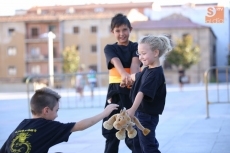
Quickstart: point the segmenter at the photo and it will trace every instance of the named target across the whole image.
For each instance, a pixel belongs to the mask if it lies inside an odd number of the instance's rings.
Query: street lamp
[[[101,72],[101,33],[100,28],[97,28],[97,72]],[[100,88],[101,84],[101,79],[102,78],[98,79],[98,85]]]
[[[57,37],[56,36],[53,32],[50,31],[48,34],[48,56],[49,54],[48,58],[49,56],[48,62],[49,60],[49,72],[50,82],[50,86],[53,87],[54,85],[54,75],[53,77],[54,73],[54,69],[53,54],[53,39]]]

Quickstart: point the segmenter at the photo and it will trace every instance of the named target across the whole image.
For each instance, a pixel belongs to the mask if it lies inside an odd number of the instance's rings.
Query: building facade
[[[106,44],[110,44],[116,41],[113,37],[110,28],[111,17],[118,13],[122,13],[132,18],[136,15],[130,12],[138,12],[138,14],[144,21],[133,22],[133,29],[130,37],[132,41],[136,41],[142,36],[148,34],[169,34],[174,42],[185,34],[191,34],[194,39],[194,44],[199,44],[201,51],[201,60],[198,64],[191,67],[192,68],[185,73],[191,77],[191,83],[198,83],[203,81],[203,74],[205,70],[211,66],[216,65],[216,40],[217,38],[210,27],[198,24],[183,16],[176,14],[171,14],[159,20],[146,21],[149,17],[145,17],[146,10],[152,9],[152,3],[130,3],[128,4],[107,4],[72,6],[35,7],[30,9],[23,14],[7,17],[0,17],[0,64],[0,78],[22,78],[31,75],[48,75],[48,43],[47,32],[52,31],[56,36],[53,47],[54,61],[54,74],[62,74],[62,52],[66,47],[75,46],[80,55],[80,64],[85,66],[86,70],[91,66],[99,72],[107,72],[106,61],[104,55],[104,48]],[[173,67],[165,67],[165,72],[168,83],[178,83],[178,77],[177,70]],[[108,77],[105,76],[102,80],[107,83]],[[16,47],[17,53],[15,55],[15,50],[11,46]],[[171,26],[173,21],[175,26]],[[132,11],[134,9],[137,11]]]
[[[59,21],[55,20],[48,20],[43,22],[37,21],[27,21],[25,22],[26,30],[26,68],[27,75],[33,75],[48,74],[49,70],[48,69],[48,41],[47,43],[48,37],[48,32],[52,32],[57,36],[54,40],[53,47],[54,67],[54,73],[60,73],[62,72],[61,68],[62,64],[62,59],[59,41]]]
[[[98,4],[81,5],[65,6],[35,7],[23,12],[21,11],[14,16],[4,16],[0,17],[0,61],[1,65],[0,70],[0,80],[5,80],[20,81],[24,78],[31,75],[49,75],[48,60],[48,40],[47,36],[49,31],[52,31],[56,36],[53,44],[54,66],[54,74],[62,74],[62,52],[66,46],[67,47],[74,45],[80,53],[80,64],[85,66],[87,68],[92,67],[99,72],[106,71],[104,64],[103,47],[108,43],[115,42],[111,36],[109,24],[112,16],[117,13],[122,13],[127,14],[130,10],[134,8],[143,13],[144,9],[151,8],[151,3],[129,3],[129,5],[121,4],[104,4],[96,5]],[[102,39],[96,39],[100,37]]]
[[[190,69],[186,71],[186,76],[190,77],[190,83],[199,83],[203,82],[203,74],[208,68],[212,66],[216,66],[216,37],[211,28],[207,26],[205,26],[192,22],[189,18],[185,17],[180,14],[173,14],[160,20],[143,21],[139,22],[134,22],[133,25],[134,30],[133,33],[134,37],[139,38],[144,35],[160,35],[164,34],[170,37],[174,45],[176,45],[177,40],[183,38],[183,34],[184,35],[190,34],[193,38],[193,44],[199,46],[200,50],[200,60],[197,64],[193,65]],[[168,65],[164,60],[161,65],[164,65],[164,69],[167,83],[172,84],[178,83],[178,68],[172,65]]]
[[[17,81],[22,79],[22,76],[25,76],[26,74],[25,51],[26,50],[25,41],[25,35],[26,33],[25,26],[24,22],[3,22],[5,23],[0,23],[0,80],[12,82],[13,81]]]
[[[229,2],[227,1],[219,1],[218,3],[198,4],[188,3],[184,5],[161,6],[156,7],[152,9],[145,9],[144,14],[150,18],[152,20],[160,20],[160,19],[175,13],[180,14],[190,19],[194,22],[212,28],[213,31],[217,38],[216,43],[216,55],[215,59],[216,63],[216,66],[225,66],[229,65],[228,56],[229,58],[230,52],[230,29]],[[220,20],[224,21],[220,23],[210,22],[206,21],[206,16],[209,16],[210,12],[212,16],[213,14],[213,19]],[[219,71],[219,81],[226,81],[226,75],[224,71]],[[218,14],[221,16],[216,16],[216,14]]]

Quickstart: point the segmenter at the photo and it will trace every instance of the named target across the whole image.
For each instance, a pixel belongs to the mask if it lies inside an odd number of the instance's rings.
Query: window
[[[57,66],[54,66],[54,73],[57,73],[58,71],[58,70]]]
[[[9,66],[8,69],[8,74],[11,75],[16,75],[17,71],[15,66]]]
[[[210,66],[216,66],[216,45],[213,45],[212,55],[211,59],[211,63],[212,65]],[[229,61],[230,63],[230,58]],[[230,65],[230,64],[229,63],[229,65]]]
[[[40,74],[40,66],[38,65],[34,65],[33,67],[32,65],[31,72],[33,74]]]
[[[43,12],[42,11],[39,7],[37,10],[37,14],[39,15]]]
[[[73,33],[75,34],[79,33],[79,27],[73,27]]]
[[[36,28],[32,28],[31,31],[31,36],[33,37],[37,37],[38,35],[38,29]]]
[[[13,28],[9,28],[11,29],[8,29],[8,35],[11,36],[13,35],[11,34],[13,34],[15,30]]]
[[[16,55],[17,51],[15,47],[9,47],[7,51],[7,52],[9,56],[13,56]]]
[[[89,69],[93,69],[93,70],[97,71],[97,65],[89,65]]]
[[[52,25],[49,25],[48,28],[48,32],[52,31],[54,34],[56,30],[56,26]]]
[[[37,58],[40,54],[40,49],[37,47],[35,47],[31,49],[30,53],[32,58],[35,57],[33,58]]]
[[[191,35],[189,33],[185,33],[181,36],[184,38],[189,35]]]
[[[92,26],[91,28],[91,32],[94,33],[98,32],[97,31],[97,27],[96,26]]]
[[[189,33],[185,33],[182,35],[182,39],[183,41],[187,38],[191,36]]]
[[[104,8],[100,7],[98,7],[94,9],[94,12],[104,12]]]
[[[67,13],[71,14],[75,13],[75,9],[72,7],[71,7],[67,9],[66,12]]]
[[[53,47],[53,57],[56,58],[58,57],[57,51],[56,47]]]
[[[76,51],[79,51],[80,47],[78,44],[76,47]]]
[[[91,52],[96,52],[97,50],[97,46],[96,45],[92,45],[91,48]]]

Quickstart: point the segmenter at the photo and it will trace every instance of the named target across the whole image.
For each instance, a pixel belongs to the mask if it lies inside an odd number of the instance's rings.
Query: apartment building
[[[51,20],[35,21],[27,21],[25,22],[26,32],[26,53],[26,68],[27,75],[31,75],[48,74],[49,70],[48,69],[48,32],[52,31],[55,34],[56,38],[54,39],[53,46],[54,69],[54,73],[61,73],[62,71],[62,59],[60,47],[59,42],[59,21],[55,19],[49,19]]]
[[[26,11],[25,15],[17,15],[9,17],[0,17],[0,27],[6,27],[0,29],[0,40],[13,40],[18,51],[20,48],[20,53],[10,57],[7,50],[11,45],[11,41],[0,41],[0,70],[0,78],[12,78],[16,77],[21,78],[31,75],[48,75],[48,47],[47,32],[52,31],[56,36],[53,49],[54,53],[54,74],[62,74],[62,52],[65,47],[75,45],[80,54],[80,64],[85,65],[86,71],[88,67],[93,67],[99,72],[105,72],[107,71],[103,48],[107,44],[116,42],[115,41],[110,30],[111,17],[118,13],[124,13],[133,20],[137,14],[132,14],[138,12],[143,19],[137,18],[138,22],[132,23],[133,29],[130,37],[132,41],[137,41],[142,36],[148,34],[152,34],[156,35],[161,34],[169,34],[174,42],[185,34],[191,34],[194,39],[194,43],[199,45],[201,49],[201,60],[198,64],[193,66],[190,70],[186,71],[186,74],[190,76],[192,83],[202,82],[203,76],[203,72],[208,68],[216,64],[215,56],[217,55],[215,48],[217,38],[210,27],[201,25],[191,21],[189,18],[176,14],[171,14],[159,20],[146,21],[147,17],[144,19],[145,10],[153,9],[152,8],[153,3],[130,3],[126,4],[99,4],[64,6],[34,7]],[[176,69],[164,62],[166,76],[168,83],[178,83],[178,75]],[[14,31],[14,36],[6,36],[10,31]],[[15,63],[17,71],[13,70],[11,66]],[[8,65],[4,67],[7,58]],[[106,78],[102,78],[106,83],[107,76]],[[137,11],[130,11],[134,9]],[[14,75],[10,74],[8,73],[14,73]],[[15,30],[9,30],[14,28]]]
[[[4,16],[0,17],[0,61],[1,65],[0,78],[2,80],[15,80],[20,81],[25,77],[32,75],[47,75],[49,71],[48,68],[48,40],[47,35],[50,30],[56,35],[53,45],[54,65],[54,74],[62,74],[62,52],[65,47],[75,45],[80,54],[81,62],[86,68],[91,67],[95,68],[97,71],[101,72],[106,70],[105,66],[99,66],[104,64],[103,59],[103,47],[108,43],[114,42],[110,32],[109,26],[111,18],[114,14],[119,13],[127,14],[130,10],[134,8],[141,12],[142,12],[147,8],[151,8],[152,3],[149,2],[145,3],[114,4],[96,4],[82,5],[62,6],[34,7],[24,12],[20,12],[14,16]],[[107,34],[106,38],[102,37]],[[101,37],[101,40],[96,38]]]
[[[25,26],[24,22],[16,22],[13,21],[9,22],[1,22],[0,25],[0,80],[12,82],[10,81],[16,81],[21,80],[23,76],[25,76],[26,72],[25,53],[26,48],[25,43],[25,35],[26,33]]]
[[[192,3],[188,3],[185,5],[162,6],[154,7],[157,9],[146,9],[144,14],[150,18],[152,20],[160,20],[160,19],[175,13],[180,14],[181,14],[186,17],[188,17],[192,21],[199,24],[210,27],[213,31],[218,39],[216,41],[216,55],[215,59],[216,63],[216,66],[221,67],[229,65],[229,61],[230,49],[230,16],[229,1],[216,1],[216,3],[196,4]],[[207,10],[213,10],[213,15],[212,19],[216,20],[220,20],[224,21],[220,23],[211,23],[205,20],[207,15],[208,17],[210,12]],[[226,81],[226,72],[221,70],[218,73],[218,77],[219,81]],[[220,16],[217,15],[220,14]]]

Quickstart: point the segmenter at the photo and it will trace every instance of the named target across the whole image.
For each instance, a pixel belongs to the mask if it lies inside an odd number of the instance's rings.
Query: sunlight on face
[[[128,26],[123,24],[124,25],[118,26],[120,27],[115,27],[112,31],[119,45],[127,45],[129,41],[129,35],[131,31]]]
[[[144,64],[143,65],[147,66],[152,67],[152,65],[154,65],[155,58],[154,51],[151,50],[149,45],[148,44],[144,44],[142,43],[138,45],[138,53],[140,61]]]

